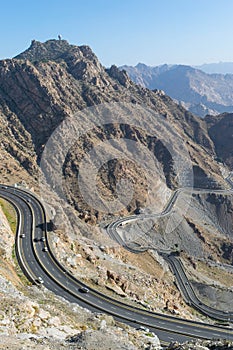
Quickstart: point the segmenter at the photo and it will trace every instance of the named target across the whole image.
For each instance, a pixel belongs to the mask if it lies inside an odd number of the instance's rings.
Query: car
[[[90,290],[86,287],[81,287],[80,286],[79,291],[83,293],[88,293],[89,291]]]
[[[148,328],[144,326],[141,326],[137,329],[142,331],[149,332],[150,331],[149,328]]]
[[[45,281],[41,278],[43,277],[38,277],[36,281],[40,284],[43,284],[44,282]]]
[[[41,239],[42,242],[45,242],[46,240],[47,239],[43,236]]]
[[[1,186],[2,189],[7,189],[7,186]]]
[[[20,236],[21,238],[25,238],[25,234],[23,232]]]
[[[28,203],[31,203],[31,199],[28,198],[26,199]]]
[[[43,249],[44,252],[48,252],[48,247],[45,246]]]

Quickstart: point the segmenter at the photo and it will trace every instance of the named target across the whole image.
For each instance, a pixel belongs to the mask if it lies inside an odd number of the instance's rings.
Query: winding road
[[[80,289],[85,285],[72,276],[56,259],[49,245],[48,235],[46,227],[46,215],[44,207],[37,197],[32,194],[10,186],[0,185],[0,196],[10,202],[15,207],[18,218],[18,225],[15,244],[16,248],[16,256],[23,271],[29,280],[33,283],[40,285],[39,280],[41,277],[44,282],[44,286],[56,294],[65,298],[71,302],[76,303],[94,312],[103,312],[111,315],[117,320],[128,324],[136,328],[144,325],[157,335],[163,344],[166,344],[173,341],[183,342],[191,339],[198,338],[208,339],[217,338],[233,340],[233,330],[222,327],[182,319],[162,314],[155,313],[128,305],[104,295],[93,289],[89,289],[89,293],[83,293]]]
[[[161,213],[153,214],[147,214],[133,215],[123,218],[111,223],[107,228],[108,235],[126,249],[136,254],[147,251],[149,249],[155,249],[168,263],[176,279],[176,283],[180,290],[187,304],[195,308],[195,309],[211,318],[221,321],[233,322],[233,311],[224,311],[215,309],[203,303],[197,296],[191,284],[188,279],[183,265],[180,259],[172,252],[159,252],[156,248],[148,246],[141,247],[135,243],[134,247],[131,241],[129,246],[118,233],[117,229],[127,224],[147,218],[153,218],[155,217],[160,218],[170,214],[177,199],[180,193],[190,192],[190,189],[186,188],[180,188],[174,192],[163,211]],[[226,179],[232,189],[221,189],[217,190],[211,189],[197,189],[199,188],[192,189],[192,193],[199,194],[204,194],[204,193],[228,195],[233,193],[232,187],[233,189],[232,173],[230,173]]]

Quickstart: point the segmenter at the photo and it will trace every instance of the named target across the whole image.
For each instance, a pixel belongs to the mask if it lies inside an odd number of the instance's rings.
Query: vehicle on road
[[[89,291],[90,290],[86,287],[81,287],[80,286],[79,291],[83,293],[88,293]]]
[[[144,326],[139,326],[141,327],[137,328],[137,330],[141,330],[146,332],[150,332],[149,328],[148,328]]]
[[[44,282],[45,281],[41,278],[43,277],[39,277],[34,281],[38,284],[43,284]]]

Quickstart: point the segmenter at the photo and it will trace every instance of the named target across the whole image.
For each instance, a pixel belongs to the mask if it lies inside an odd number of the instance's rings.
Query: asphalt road
[[[81,282],[74,278],[55,258],[49,246],[46,227],[46,220],[45,211],[39,200],[31,194],[14,188],[2,185],[0,189],[0,196],[11,202],[16,208],[18,215],[18,228],[16,238],[16,253],[20,266],[27,277],[31,282],[39,285],[38,278],[42,278],[44,282],[43,285],[50,290],[66,299],[89,309],[95,312],[103,312],[111,315],[117,320],[128,324],[137,328],[141,325],[145,326],[158,335],[162,343],[168,343],[172,341],[176,341],[183,342],[191,339],[198,338],[209,339],[216,338],[233,340],[233,330],[225,328],[186,320],[166,315],[151,312],[127,305],[121,302],[115,300],[89,288],[89,293],[82,293],[79,288],[85,286]],[[43,251],[46,246],[49,251]]]
[[[157,252],[167,261],[176,279],[176,283],[182,294],[186,303],[209,317],[220,321],[233,322],[233,312],[231,311],[227,312],[215,309],[204,304],[196,295],[187,277],[182,263],[178,257],[176,257],[174,253],[162,252]],[[163,211],[161,213],[153,214],[148,214],[132,215],[128,217],[122,218],[108,225],[107,230],[109,236],[125,248],[134,253],[140,253],[154,248],[150,246],[146,247],[142,247],[135,245],[131,242],[130,246],[124,241],[118,233],[117,229],[129,223],[142,220],[146,218],[163,217],[170,214],[177,199],[180,193],[190,191],[190,189],[182,188],[175,191],[171,197]],[[233,194],[233,190],[224,189],[220,190],[208,189],[199,189],[192,189],[192,193],[201,194],[205,193],[224,194]],[[233,188],[232,173],[226,179],[230,186]]]

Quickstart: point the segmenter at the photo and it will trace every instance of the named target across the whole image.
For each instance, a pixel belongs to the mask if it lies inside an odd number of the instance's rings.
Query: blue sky
[[[1,1],[0,42],[0,59],[11,57],[21,52],[29,46],[32,39],[43,41],[54,38],[59,34],[73,44],[88,44],[106,67],[114,64],[121,65],[125,64],[134,65],[141,62],[151,65],[166,63],[199,64],[203,63],[225,61],[233,61],[233,47],[232,43],[233,25],[233,0],[98,0],[30,0]]]

